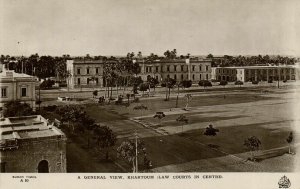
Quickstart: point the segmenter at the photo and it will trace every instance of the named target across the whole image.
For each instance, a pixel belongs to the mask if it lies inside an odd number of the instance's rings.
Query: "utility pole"
[[[138,173],[138,146],[137,141],[138,137],[136,129],[135,132],[135,150],[136,148],[135,155],[135,165],[136,163],[135,168],[135,172]]]

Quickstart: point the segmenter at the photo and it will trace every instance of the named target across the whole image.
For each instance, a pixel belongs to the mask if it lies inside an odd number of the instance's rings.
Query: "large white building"
[[[142,77],[142,79],[146,81],[147,77],[150,76],[155,78],[160,81],[168,77],[172,78],[179,81],[182,80],[192,80],[193,82],[197,82],[200,80],[211,80],[211,60],[194,60],[176,59],[174,60],[160,60],[150,61],[136,60],[139,65],[141,73],[137,75]],[[67,60],[67,69],[71,75],[70,76],[67,81],[70,88],[87,87],[101,87],[105,86],[105,81],[103,77],[103,67],[105,62],[101,60]],[[116,60],[114,63],[118,63]]]
[[[211,60],[204,59],[200,60],[186,59],[188,60],[180,59],[177,59],[173,60],[168,60],[146,61],[142,61],[138,62],[140,66],[141,70],[140,74],[143,80],[147,80],[145,79],[149,76],[156,78],[159,81],[169,77],[174,79],[178,81],[183,80],[192,80],[192,82],[197,82],[201,80],[210,80],[211,78]]]
[[[102,87],[103,85],[103,68],[104,62],[100,60],[67,60],[67,69],[71,76],[67,79],[67,83],[70,88],[84,87],[88,87],[97,86]],[[91,79],[93,76],[94,80]]]
[[[0,86],[1,90],[0,95],[0,107],[4,107],[2,106],[7,102],[12,101],[16,101],[16,100],[29,104],[33,109],[35,112],[36,106],[35,86],[36,84],[36,77],[25,74],[17,73],[12,70],[7,70],[3,68],[1,73],[0,74]]]
[[[245,82],[254,81],[260,81],[279,80],[292,80],[296,80],[296,68],[293,66],[288,66],[282,65],[284,66],[256,66],[234,67],[213,67],[212,70],[212,79],[215,80],[219,81],[223,80],[230,81],[241,81]]]

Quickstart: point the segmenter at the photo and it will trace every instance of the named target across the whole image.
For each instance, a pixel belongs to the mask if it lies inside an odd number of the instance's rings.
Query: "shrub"
[[[192,81],[190,80],[185,80],[181,81],[181,83],[182,87],[186,88],[190,88],[192,85]]]
[[[252,81],[252,84],[258,84],[260,82],[258,81]]]
[[[55,81],[48,79],[49,80],[45,80],[40,84],[40,88],[43,89],[47,89],[52,88],[52,87],[55,83]]]
[[[9,101],[4,104],[3,112],[3,116],[6,117],[24,116],[32,115],[33,113],[33,111],[29,104],[25,103],[21,103],[20,101]]]
[[[235,85],[242,85],[245,84],[241,81],[237,81],[236,80]]]
[[[227,86],[228,82],[225,80],[221,80],[223,81],[220,81],[219,85],[221,85],[225,87],[226,84]]]
[[[96,90],[93,91],[93,96],[97,96],[98,95],[98,91]]]
[[[46,106],[45,105],[44,110],[51,112],[54,112],[56,110],[57,106],[55,105],[51,105],[50,106]]]
[[[212,83],[210,81],[206,80],[200,80],[198,84],[199,86],[208,87],[212,87]]]

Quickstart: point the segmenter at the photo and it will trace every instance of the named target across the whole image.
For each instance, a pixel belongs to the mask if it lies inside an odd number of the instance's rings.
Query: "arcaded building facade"
[[[144,81],[146,81],[148,76],[154,77],[160,81],[168,77],[172,78],[178,81],[183,80],[192,80],[193,82],[197,82],[200,80],[211,80],[211,60],[202,59],[200,60],[187,59],[189,60],[181,59],[175,59],[173,60],[157,60],[153,61],[139,60],[134,60],[139,64],[141,72],[138,76],[141,76]],[[104,73],[103,72],[104,61],[100,60],[67,60],[67,69],[70,73],[70,77],[68,77],[67,82],[70,88],[89,87],[101,87],[105,86],[105,81],[103,77]],[[93,80],[90,78],[94,78]]]
[[[192,80],[193,82],[197,82],[201,80],[210,80],[211,78],[211,61],[209,60],[204,59],[200,60],[194,60],[186,59],[188,60],[180,59],[176,59],[174,60],[169,60],[147,61],[140,61],[138,62],[141,69],[141,73],[139,75],[143,78],[141,79],[146,80],[148,76],[154,77],[160,81],[164,79],[169,77],[174,79],[178,81],[185,80]]]
[[[5,118],[1,118],[0,123],[0,132],[1,136],[0,141],[0,158],[1,172],[16,173],[66,173],[66,138],[63,132],[54,126],[48,123],[48,120],[39,115],[35,115],[33,116],[13,117]]]
[[[225,80],[230,82],[237,81],[249,82],[250,81],[260,81],[279,80],[292,80],[296,80],[296,71],[295,67],[291,66],[250,66],[246,67],[213,67],[212,70],[212,80],[216,80],[218,81]]]

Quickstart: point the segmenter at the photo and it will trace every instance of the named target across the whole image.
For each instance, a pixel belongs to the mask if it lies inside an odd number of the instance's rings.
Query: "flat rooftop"
[[[54,126],[50,125],[49,121],[40,115],[33,115],[31,116],[14,117],[2,118],[0,121],[0,139],[1,143],[5,142],[5,140],[12,140],[19,139],[17,140],[33,138],[51,137],[60,136],[64,136],[64,133]]]

